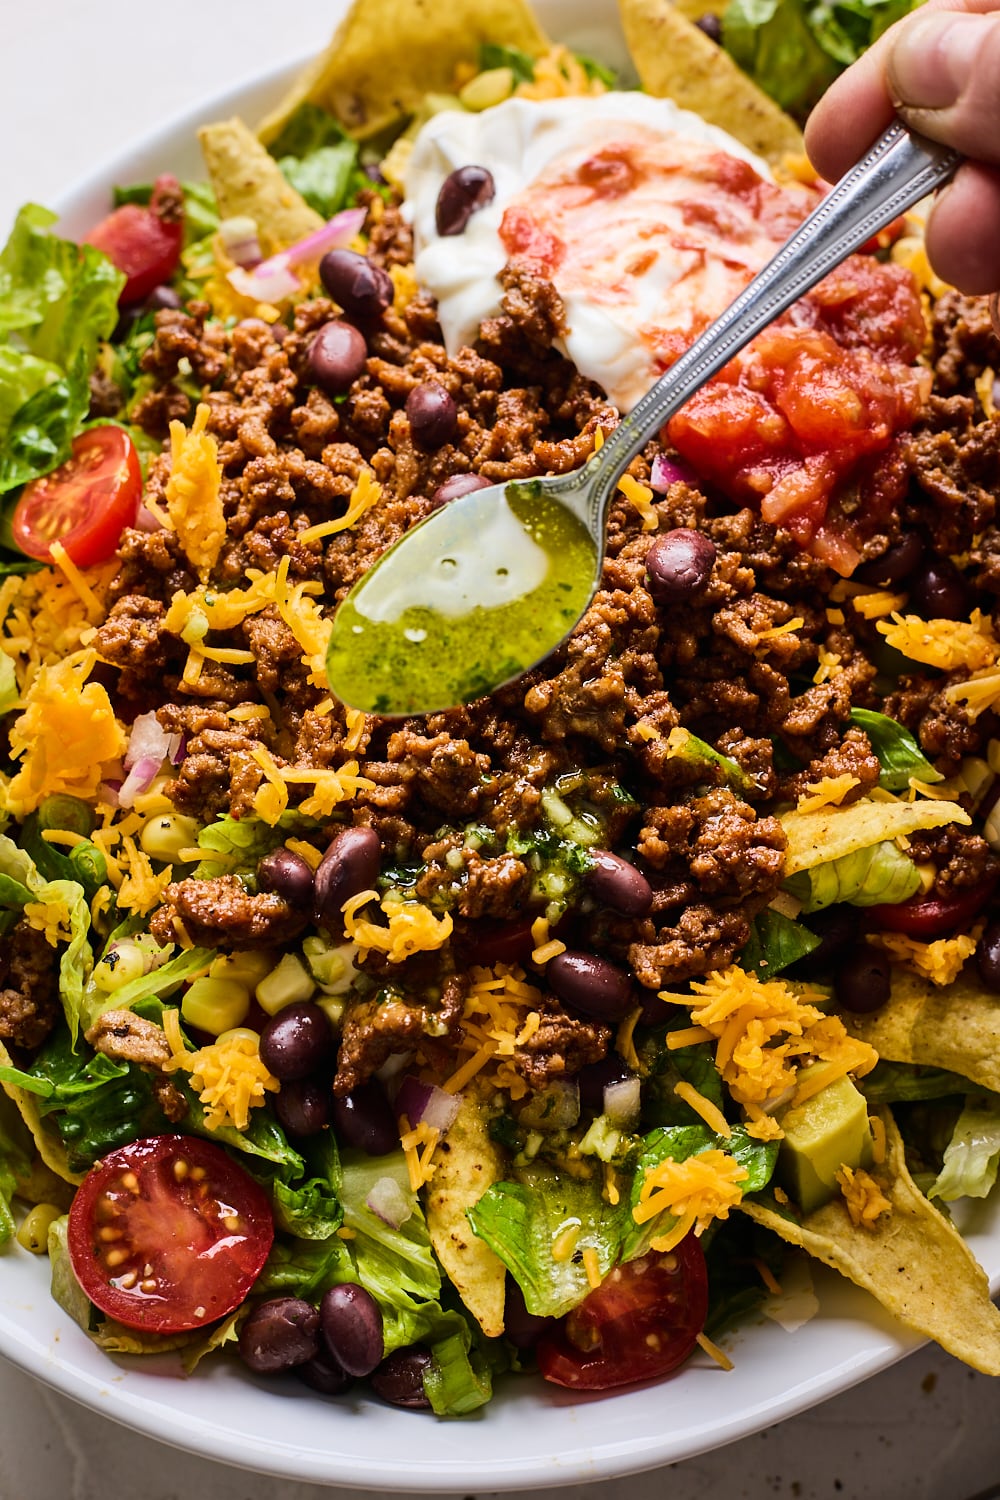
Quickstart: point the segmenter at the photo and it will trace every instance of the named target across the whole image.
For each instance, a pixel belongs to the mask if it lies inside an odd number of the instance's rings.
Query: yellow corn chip
[[[870,1227],[854,1226],[842,1198],[836,1198],[797,1223],[754,1201],[743,1201],[740,1209],[790,1244],[797,1245],[874,1295],[886,1310],[913,1329],[936,1340],[946,1350],[984,1373],[1000,1375],[1000,1312],[991,1302],[988,1280],[956,1228],[919,1191],[906,1168],[901,1138],[888,1109],[879,1112],[886,1130],[886,1162],[870,1171],[893,1207]]]
[[[262,252],[268,256],[295,243],[322,226],[324,220],[287,181],[277,164],[241,119],[233,118],[201,127],[199,137],[206,166],[222,219],[247,216],[255,221]]]
[[[463,63],[477,64],[480,44],[487,42],[515,47],[535,58],[549,50],[550,44],[526,0],[467,0],[457,6],[432,0],[355,0],[326,51],[315,60],[274,112],[263,121],[259,131],[262,141],[272,141],[297,107],[308,101],[327,109],[351,132],[367,136],[415,112],[428,94],[454,93],[457,67]]]
[[[842,1019],[850,1034],[869,1043],[888,1061],[943,1068],[960,1074],[983,1088],[1000,1092],[1000,998],[985,993],[975,978],[961,975],[949,986],[941,987],[910,971],[893,967],[891,1001],[877,1012],[865,1015],[842,1012]]]
[[[950,822],[968,825],[972,819],[957,804],[939,799],[925,799],[912,802],[875,802],[863,800],[847,807],[827,806],[812,812],[791,811],[780,818],[788,843],[785,866],[786,875],[806,870],[883,841],[907,835],[919,829],[937,827]]]
[[[426,1196],[426,1215],[432,1245],[445,1271],[467,1307],[488,1337],[496,1337],[504,1331],[505,1269],[498,1257],[472,1230],[465,1213],[504,1173],[501,1153],[488,1134],[484,1112],[475,1100],[465,1095],[455,1121],[435,1152],[436,1167]]]
[[[737,65],[730,56],[668,0],[618,0],[625,36],[644,91],[657,97],[667,97],[729,133],[759,155],[772,162],[803,151],[803,138],[797,125]],[[698,3],[697,15],[713,7]]]

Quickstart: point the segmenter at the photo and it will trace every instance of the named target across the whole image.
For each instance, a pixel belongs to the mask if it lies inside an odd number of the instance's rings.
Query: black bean
[[[720,17],[716,13],[708,12],[698,18],[695,23],[700,30],[714,42],[721,43],[722,39],[722,25]]]
[[[569,1006],[601,1021],[612,1024],[623,1019],[634,1006],[632,980],[626,972],[610,961],[593,954],[567,950],[548,961],[545,972],[547,981],[557,996]]]
[[[854,1013],[865,1014],[879,1009],[889,1000],[891,985],[891,967],[887,955],[864,944],[854,953],[842,960],[835,974],[834,989],[837,1002],[843,1008]]]
[[[259,1049],[261,1059],[272,1074],[282,1082],[302,1079],[316,1072],[332,1057],[335,1043],[332,1029],[325,1012],[312,1002],[300,1002],[286,1006],[267,1021],[261,1032]]]
[[[926,564],[913,576],[910,588],[909,606],[925,619],[968,620],[972,605],[972,599],[968,586],[960,573],[947,558],[937,557]]]
[[[291,1297],[269,1299],[255,1308],[241,1328],[238,1345],[240,1356],[250,1369],[261,1374],[277,1373],[303,1364],[314,1357],[320,1349],[320,1318],[318,1310],[302,1299]]]
[[[309,366],[316,383],[328,394],[336,395],[344,393],[365,369],[368,352],[364,337],[355,327],[345,322],[332,320],[321,327],[311,344],[308,357]]]
[[[353,896],[373,886],[379,872],[380,850],[378,835],[370,828],[361,826],[342,829],[331,841],[314,875],[315,919],[340,935],[343,929],[341,913],[344,903]]]
[[[354,1147],[374,1156],[384,1155],[399,1147],[399,1134],[394,1115],[379,1079],[371,1078],[344,1097],[333,1097],[333,1121],[336,1134],[341,1143]]]
[[[274,1101],[274,1108],[280,1122],[288,1134],[294,1137],[308,1137],[317,1134],[331,1124],[333,1115],[333,1098],[330,1085],[313,1078],[304,1078],[284,1082]]]
[[[277,894],[291,905],[311,910],[313,899],[313,870],[302,856],[287,848],[282,847],[271,852],[260,860],[257,867],[257,881],[263,890]]]
[[[453,475],[435,491],[431,499],[432,508],[437,509],[468,493],[490,487],[493,482],[480,475],[468,473]]]
[[[882,556],[859,566],[852,576],[856,581],[884,588],[901,583],[910,576],[921,560],[924,548],[920,536],[914,532],[905,532],[899,541],[888,548]]]
[[[677,528],[660,535],[653,543],[645,557],[650,589],[659,601],[673,601],[691,598],[703,589],[711,574],[716,557],[716,549],[710,538],[700,532],[687,528]]]
[[[994,919],[988,923],[979,941],[976,951],[976,966],[983,985],[992,993],[1000,993],[1000,921]]]
[[[520,1285],[508,1275],[506,1286],[504,1317],[504,1334],[517,1349],[524,1350],[532,1348],[541,1334],[555,1323],[555,1318],[531,1314],[527,1309]]]
[[[348,314],[365,319],[378,318],[393,301],[394,289],[391,278],[385,270],[363,254],[343,248],[330,250],[320,261],[319,270],[320,279],[328,293]]]
[[[820,979],[828,975],[838,962],[860,939],[860,927],[859,908],[838,904],[804,917],[803,924],[820,940],[818,947],[794,964],[794,974]]]
[[[452,236],[460,234],[464,231],[473,213],[489,204],[495,196],[495,183],[492,175],[486,168],[475,165],[467,165],[452,172],[442,184],[436,203],[436,229],[440,236]]]
[[[170,284],[160,284],[149,293],[143,305],[145,311],[154,311],[166,309],[177,310],[182,306],[182,300],[180,295]]]
[[[314,1390],[324,1395],[335,1396],[343,1394],[353,1383],[352,1379],[325,1350],[321,1349],[317,1355],[295,1368],[295,1376]]]
[[[643,916],[649,911],[653,898],[652,886],[643,874],[625,860],[607,850],[592,850],[593,863],[586,877],[587,890],[601,903],[624,915]]]
[[[625,1081],[635,1076],[617,1054],[609,1053],[604,1059],[584,1067],[577,1074],[582,1108],[596,1115],[601,1114],[604,1108],[604,1090],[608,1086]],[[665,1008],[660,1001],[661,1010],[665,1013]]]
[[[456,404],[446,389],[439,382],[427,381],[416,386],[408,395],[405,408],[413,440],[420,447],[426,450],[439,448],[453,441],[458,431],[458,416]]]
[[[382,1313],[376,1301],[366,1289],[355,1283],[342,1283],[331,1288],[324,1294],[320,1307],[320,1321],[323,1340],[329,1353],[349,1375],[360,1377],[370,1374],[384,1357],[384,1341]]]
[[[423,1374],[432,1362],[431,1351],[423,1345],[415,1344],[397,1350],[383,1361],[371,1376],[371,1384],[377,1395],[390,1404],[407,1409],[425,1410],[431,1407],[423,1385]]]

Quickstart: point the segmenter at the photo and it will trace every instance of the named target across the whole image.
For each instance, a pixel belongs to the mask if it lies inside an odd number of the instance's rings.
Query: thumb
[[[892,101],[908,125],[978,161],[1000,162],[1000,12],[978,13],[941,11],[919,13],[901,28],[889,52],[886,67]]]

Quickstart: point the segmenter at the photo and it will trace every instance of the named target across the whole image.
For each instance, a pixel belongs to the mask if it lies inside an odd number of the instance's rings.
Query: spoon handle
[[[635,406],[580,474],[589,493],[577,492],[594,522],[600,524],[605,503],[624,468],[679,408],[757,334],[844,259],[935,188],[952,178],[962,158],[957,152],[915,134],[896,119],[865,156],[838,183],[756,277]]]

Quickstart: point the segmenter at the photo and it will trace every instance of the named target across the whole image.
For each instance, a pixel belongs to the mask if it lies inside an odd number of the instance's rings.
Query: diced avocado
[[[872,1146],[867,1101],[848,1077],[842,1076],[799,1104],[788,1108],[778,1119],[785,1135],[780,1144],[777,1172],[777,1178],[804,1213],[809,1214],[830,1199],[837,1190],[836,1173],[843,1164],[855,1168],[870,1163]],[[825,1066],[820,1063],[802,1069],[798,1079],[805,1082],[814,1068]]]

